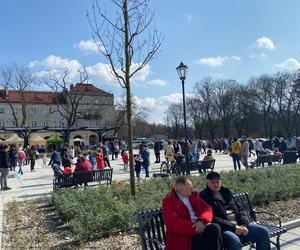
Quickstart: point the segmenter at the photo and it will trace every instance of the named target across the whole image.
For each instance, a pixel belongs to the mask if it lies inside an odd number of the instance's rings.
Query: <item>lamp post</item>
[[[300,73],[300,69],[298,69],[297,74],[297,78],[295,82],[294,87],[297,97],[300,98]],[[296,128],[296,132],[298,132],[298,128]],[[299,98],[299,102],[298,105],[300,105],[300,100]]]
[[[184,124],[185,142],[185,155],[187,166],[187,174],[191,173],[190,172],[190,163],[188,145],[187,131],[186,118],[186,114],[185,95],[185,90],[184,86],[188,67],[181,61],[180,65],[176,68],[180,81],[181,79],[182,85],[183,102],[183,106]]]

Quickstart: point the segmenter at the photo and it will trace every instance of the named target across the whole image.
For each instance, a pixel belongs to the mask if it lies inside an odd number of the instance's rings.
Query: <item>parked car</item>
[[[133,141],[133,148],[139,148],[140,145],[143,144],[148,146],[149,147],[153,148],[154,146],[154,142],[152,140],[145,138],[139,138]]]

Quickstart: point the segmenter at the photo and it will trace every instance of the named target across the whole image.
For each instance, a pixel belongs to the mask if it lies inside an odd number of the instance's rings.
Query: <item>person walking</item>
[[[154,151],[156,159],[155,163],[160,163],[160,151],[162,148],[161,144],[159,140],[156,140],[154,146]]]
[[[22,148],[23,147],[20,147],[17,154],[17,162],[19,167],[18,174],[19,174],[23,175],[23,171],[22,168],[26,159],[26,155]]]
[[[142,164],[145,171],[146,176],[145,177],[145,178],[149,178],[149,173],[150,157],[150,153],[149,153],[147,145],[144,145],[143,150],[141,154],[142,160],[143,158],[143,162]]]
[[[254,149],[256,153],[256,156],[260,155],[263,150],[262,144],[257,138],[254,144]]]
[[[233,160],[234,168],[234,169],[236,172],[238,167],[238,170],[241,170],[240,160],[241,150],[242,150],[241,148],[241,144],[235,136],[233,139],[233,142],[231,146],[231,150],[230,154]]]
[[[7,182],[9,171],[9,165],[8,158],[7,145],[1,144],[0,145],[0,167],[1,175],[0,179],[1,183],[1,191],[3,191],[10,190],[11,188],[7,186]]]
[[[245,135],[243,135],[241,141],[241,161],[243,165],[244,165],[246,169],[248,168],[248,164],[249,148],[249,143]]]
[[[34,146],[31,146],[29,153],[30,165],[30,169],[32,173],[34,170],[36,158],[36,150]]]

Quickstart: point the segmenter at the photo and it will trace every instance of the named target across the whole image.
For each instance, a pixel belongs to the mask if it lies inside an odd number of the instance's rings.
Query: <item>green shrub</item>
[[[102,186],[95,188],[64,189],[52,194],[52,202],[56,209],[58,214],[69,226],[75,238],[82,239],[92,239],[108,235],[113,232],[118,231],[127,231],[136,225],[136,212],[138,211],[156,208],[161,206],[163,198],[171,189],[175,179],[150,179],[137,186],[136,197],[130,196],[130,185],[108,187]],[[253,202],[254,206],[266,204],[275,201],[300,196],[300,169],[298,165],[287,165],[259,169],[235,172],[233,171],[225,172],[221,172],[222,184],[230,189],[235,193],[244,192],[248,192]],[[205,186],[205,174],[198,176],[192,176],[191,179],[195,190],[201,191]]]

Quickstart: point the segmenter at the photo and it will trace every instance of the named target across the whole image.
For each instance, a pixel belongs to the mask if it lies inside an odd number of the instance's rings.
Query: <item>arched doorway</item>
[[[84,148],[84,142],[83,138],[79,135],[75,135],[77,136],[74,136],[73,140],[74,144],[74,146],[78,146],[82,148]]]

